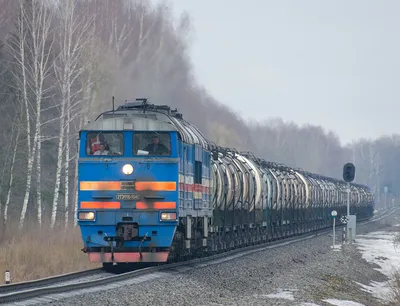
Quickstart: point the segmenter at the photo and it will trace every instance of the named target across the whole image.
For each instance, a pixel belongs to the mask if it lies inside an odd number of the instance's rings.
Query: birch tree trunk
[[[78,201],[78,161],[79,155],[78,155],[75,161],[75,174],[74,179],[75,183],[74,194],[74,226],[77,226],[77,219]],[[78,143],[78,153],[80,147]]]
[[[20,70],[20,74],[13,73],[19,84],[20,89],[22,93],[26,114],[25,113],[27,140],[27,179],[25,189],[25,193],[22,208],[20,219],[20,227],[22,227],[24,221],[30,194],[31,177],[33,160],[32,159],[33,152],[31,150],[31,130],[30,109],[30,105],[28,99],[28,86],[26,66],[26,61],[25,40],[27,29],[25,21],[25,9],[22,1],[20,1],[18,21],[18,26],[14,38],[11,38],[7,46],[14,60],[16,65]]]
[[[69,212],[69,168],[70,160],[69,162],[70,156],[70,146],[69,142],[70,136],[70,123],[71,113],[70,115],[71,109],[71,89],[69,86],[67,89],[67,103],[68,108],[67,113],[66,136],[66,142],[65,161],[66,159],[65,168],[65,197],[64,201],[65,217],[65,228],[69,227],[68,226]]]
[[[7,195],[4,207],[3,223],[3,227],[4,229],[6,225],[8,220],[8,209],[10,204],[12,187],[13,182],[14,178],[14,167],[18,150],[20,134],[21,126],[23,120],[23,116],[22,103],[21,104],[21,108],[19,113],[20,117],[20,119],[15,121],[17,122],[14,124],[14,128],[16,125],[17,129],[17,132],[15,137],[12,156],[11,160],[10,173],[8,185]],[[12,129],[12,135],[14,135],[14,129]]]
[[[7,196],[4,209],[3,224],[5,227],[8,220],[8,208],[10,204],[12,187],[13,182],[14,178],[14,168],[16,157],[18,150],[19,141],[20,133],[20,128],[21,130],[20,124],[18,124],[16,138],[15,136],[15,141],[13,153],[11,163],[10,172],[10,176],[8,186]]]
[[[61,178],[62,167],[63,155],[64,130],[65,114],[65,104],[63,100],[61,104],[60,125],[60,134],[57,153],[57,166],[55,182],[52,211],[51,216],[51,221],[50,226],[54,227],[56,219],[57,208],[58,204],[58,200],[60,188]]]
[[[39,226],[43,225],[42,224],[42,207],[41,196],[42,198],[41,191],[41,141],[40,138],[37,142],[37,157],[36,161],[37,171],[37,189],[36,193],[37,207],[37,217]]]
[[[88,34],[92,33],[91,29],[93,22],[93,17],[85,15],[79,16],[76,11],[76,0],[65,0],[59,7],[61,19],[59,35],[60,51],[60,56],[55,66],[55,71],[61,93],[60,133],[57,157],[57,161],[56,180],[54,189],[53,204],[51,218],[51,228],[55,224],[58,206],[62,168],[65,165],[65,179],[64,216],[65,227],[68,227],[69,215],[69,174],[70,152],[69,140],[70,138],[70,125],[73,120],[81,115],[81,110],[77,106],[82,103],[76,100],[78,96],[78,92],[71,93],[73,86],[84,70],[81,63],[84,52],[90,42]],[[65,163],[63,163],[63,151],[65,142]],[[75,115],[71,112],[77,112]]]
[[[9,166],[11,162],[9,162],[9,157],[12,153],[13,147],[13,141],[9,141],[8,144],[6,151],[6,152],[4,155],[5,158],[4,159],[1,171],[0,186],[0,195],[4,194],[3,193],[3,188],[6,174],[7,170],[6,170]],[[4,205],[6,205],[1,202],[1,196],[0,199],[0,215],[4,210]],[[15,125],[14,124],[11,133],[11,135],[14,135],[14,129]],[[8,180],[10,179],[8,176]],[[12,137],[11,140],[13,139]]]

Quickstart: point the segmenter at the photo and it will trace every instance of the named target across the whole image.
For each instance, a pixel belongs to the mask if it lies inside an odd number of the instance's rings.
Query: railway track
[[[101,268],[65,274],[32,281],[18,283],[0,286],[0,304],[9,303],[32,299],[54,294],[58,294],[112,284],[130,279],[137,278],[157,272],[176,272],[177,268],[182,269],[199,265],[215,261],[217,262],[226,261],[239,257],[264,250],[276,248],[310,239],[328,233],[332,229],[324,229],[315,232],[275,241],[250,246],[221,253],[214,255],[181,262],[143,268],[138,269],[133,271],[118,273],[107,272]],[[393,208],[380,213],[369,220],[360,222],[359,225],[366,224],[382,220],[400,210],[400,208]]]

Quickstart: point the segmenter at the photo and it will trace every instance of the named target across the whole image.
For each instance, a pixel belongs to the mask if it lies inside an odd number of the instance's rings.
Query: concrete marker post
[[[335,210],[334,209],[331,213],[331,215],[333,218],[333,249],[335,249],[335,223],[337,215],[337,211]]]
[[[6,269],[5,274],[5,282],[6,284],[10,284],[11,282],[11,275],[8,269],[7,271]]]

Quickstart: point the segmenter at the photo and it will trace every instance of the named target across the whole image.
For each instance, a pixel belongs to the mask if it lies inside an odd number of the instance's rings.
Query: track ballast
[[[122,273],[110,275],[101,268],[77,272],[26,282],[0,286],[0,303],[8,303],[37,298],[53,294],[57,294],[105,285],[151,274],[157,272],[167,272],[176,268],[182,268],[219,259],[224,259],[226,260],[271,248],[275,248],[309,239],[327,233],[331,229],[324,228],[305,234],[295,236],[281,240],[277,239],[271,241],[256,243],[253,245],[206,256],[199,258],[172,263],[163,264]],[[395,208],[383,212],[369,220],[359,222],[359,224],[365,224],[378,221],[391,215],[400,209],[400,208]],[[72,280],[76,280],[104,273],[104,277],[96,279],[71,283]],[[64,282],[70,282],[66,284],[61,284]],[[54,285],[55,281],[59,284]],[[341,224],[336,226],[342,226]]]

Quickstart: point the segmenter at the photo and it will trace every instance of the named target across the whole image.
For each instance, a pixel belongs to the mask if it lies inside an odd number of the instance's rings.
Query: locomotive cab
[[[93,122],[80,131],[80,147],[78,169],[78,208],[77,215],[84,245],[84,252],[88,253],[90,261],[106,263],[119,262],[167,262],[170,248],[178,221],[178,133],[170,127],[159,123],[152,126],[136,124],[138,128],[127,127],[121,118],[111,118]],[[132,122],[140,122],[140,118]]]

